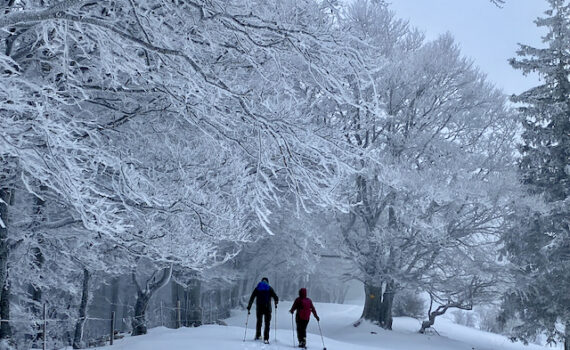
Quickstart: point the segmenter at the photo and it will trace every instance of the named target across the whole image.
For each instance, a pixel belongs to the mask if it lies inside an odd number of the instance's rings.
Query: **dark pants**
[[[297,335],[299,343],[300,344],[305,344],[306,342],[306,331],[309,321],[310,320],[304,320],[298,319],[296,320],[297,330]]]
[[[256,325],[256,338],[260,338],[261,336],[261,332],[262,320],[264,317],[265,321],[264,322],[265,324],[263,336],[264,340],[269,340],[270,329],[271,313],[271,308],[257,308],[256,311],[257,322]]]

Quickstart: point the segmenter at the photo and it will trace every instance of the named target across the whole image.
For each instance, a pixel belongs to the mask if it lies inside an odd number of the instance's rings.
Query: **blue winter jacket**
[[[253,291],[249,300],[247,309],[250,310],[253,303],[253,300],[257,298],[256,302],[256,306],[257,310],[267,311],[271,312],[271,298],[273,298],[277,308],[278,301],[278,297],[271,286],[265,281],[261,281]]]

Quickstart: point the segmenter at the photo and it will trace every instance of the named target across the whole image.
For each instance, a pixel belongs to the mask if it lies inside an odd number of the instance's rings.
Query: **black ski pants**
[[[260,339],[261,335],[261,329],[263,318],[264,320],[264,331],[263,336],[264,340],[269,340],[270,332],[271,311],[271,307],[263,308],[257,307],[256,310],[257,323],[256,324],[256,333],[255,337]]]
[[[310,320],[305,320],[297,319],[296,322],[297,334],[298,340],[300,344],[305,344],[306,342],[306,331],[309,321]]]

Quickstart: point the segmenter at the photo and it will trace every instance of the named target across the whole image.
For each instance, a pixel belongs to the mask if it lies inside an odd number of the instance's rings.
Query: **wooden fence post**
[[[110,345],[113,345],[114,338],[115,320],[115,311],[112,311],[111,315],[111,319],[110,336]]]

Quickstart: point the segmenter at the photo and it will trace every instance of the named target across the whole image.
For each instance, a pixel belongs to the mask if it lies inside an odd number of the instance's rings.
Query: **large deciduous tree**
[[[11,227],[10,217],[23,218],[9,200],[14,190],[31,193],[42,201],[49,200],[63,204],[65,216],[52,216],[63,223],[82,224],[85,241],[102,239],[107,245],[120,247],[133,256],[146,256],[162,268],[173,264],[198,270],[211,263],[223,263],[239,250],[240,244],[263,232],[252,228],[259,225],[268,230],[272,203],[280,201],[279,191],[292,195],[302,207],[307,199],[327,205],[335,201],[333,188],[344,171],[321,126],[311,124],[320,115],[310,108],[315,87],[328,92],[328,99],[342,98],[344,86],[335,74],[354,57],[354,52],[344,52],[324,5],[311,1],[97,1],[64,0],[44,2],[22,1],[2,3],[0,23],[0,121],[0,163],[2,233],[19,240],[18,226]],[[60,232],[48,229],[42,239],[58,241]],[[9,249],[0,251],[0,267],[7,267]],[[0,290],[7,288],[6,269],[0,269]],[[90,266],[82,266],[77,272],[89,271]]]
[[[513,119],[505,107],[505,99],[468,60],[462,57],[457,46],[448,34],[430,42],[424,42],[421,36],[393,17],[386,8],[368,1],[360,1],[353,4],[351,15],[354,45],[364,50],[373,48],[382,54],[366,63],[369,70],[357,72],[350,77],[354,104],[338,107],[338,113],[344,115],[342,128],[350,146],[361,149],[363,157],[355,165],[359,172],[352,179],[353,187],[347,189],[351,205],[350,214],[342,222],[347,252],[360,268],[360,275],[365,285],[366,299],[362,317],[377,322],[386,329],[391,327],[391,307],[394,294],[400,289],[413,286],[428,290],[445,283],[430,284],[428,277],[432,268],[446,252],[478,235],[494,236],[502,225],[502,208],[508,190],[496,190],[509,182],[500,178],[509,173]]]

